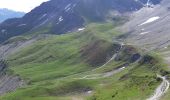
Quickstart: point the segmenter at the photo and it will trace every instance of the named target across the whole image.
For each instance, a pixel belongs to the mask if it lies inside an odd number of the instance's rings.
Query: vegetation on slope
[[[90,24],[84,31],[51,37],[44,40],[40,40],[36,42],[32,45],[25,48],[13,55],[8,58],[9,68],[13,73],[18,75],[27,81],[28,85],[27,86],[17,90],[16,92],[9,93],[4,96],[0,97],[0,99],[5,100],[70,100],[74,99],[101,100],[124,100],[125,97],[128,100],[142,100],[147,98],[154,90],[161,81],[160,79],[156,77],[156,73],[160,71],[163,67],[159,66],[161,62],[150,55],[149,56],[140,54],[139,50],[132,46],[125,45],[121,50],[120,48],[120,44],[112,43],[112,38],[121,34],[113,30],[114,25],[110,24]],[[82,78],[88,75],[90,77],[94,76],[97,74],[101,75],[104,73],[110,72],[126,64],[126,69],[121,72],[111,76],[103,78],[104,77],[97,77],[93,79]],[[115,53],[119,53],[117,57],[109,63],[103,67],[100,67],[111,58]],[[138,54],[138,57],[136,58],[135,54]],[[158,64],[158,66],[154,66]]]

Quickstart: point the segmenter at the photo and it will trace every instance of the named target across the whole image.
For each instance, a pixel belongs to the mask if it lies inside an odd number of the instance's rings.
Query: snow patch
[[[140,34],[140,35],[144,35],[150,32],[143,32],[141,33]]]
[[[63,17],[61,15],[59,18],[59,22],[63,21]]]
[[[58,20],[60,21],[60,22],[64,20],[62,16],[60,16]]]
[[[40,25],[40,26],[46,24],[44,23],[48,22],[49,19],[47,19],[43,21]]]
[[[158,16],[155,17],[149,18],[148,20],[143,23],[138,26],[140,26],[153,22],[161,18]]]
[[[68,4],[65,8],[65,10],[69,8],[70,8],[71,4],[72,3]]]
[[[88,94],[91,94],[93,92],[91,91],[87,91]]]
[[[18,27],[25,26],[27,25],[25,24],[22,24],[18,25]]]
[[[169,47],[164,47],[164,49],[167,49]]]
[[[84,28],[79,28],[78,31],[82,31],[86,29]]]
[[[71,3],[69,4],[65,7],[65,11],[68,12],[71,8],[72,3],[71,5]]]
[[[69,12],[71,10],[75,7],[76,7],[77,4],[70,4],[72,3],[68,4],[64,9],[65,9],[65,12]]]
[[[46,16],[47,16],[47,14],[43,14],[39,19],[40,20]]]
[[[60,16],[57,23],[58,24],[64,20],[62,16]]]
[[[127,67],[121,67],[123,68],[119,68],[121,69],[125,69]]]
[[[141,29],[143,31],[146,29]]]
[[[149,1],[151,0],[147,0],[146,8],[147,6],[147,8],[155,6],[153,5],[155,4],[151,4],[153,3]]]
[[[68,12],[70,10],[71,10],[70,6],[69,8],[64,11]]]

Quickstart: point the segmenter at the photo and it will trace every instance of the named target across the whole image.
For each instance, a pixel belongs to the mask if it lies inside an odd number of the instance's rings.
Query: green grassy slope
[[[77,100],[124,100],[127,98],[126,100],[143,100],[147,98],[162,81],[156,78],[156,72],[159,72],[162,68],[162,66],[155,66],[160,62],[153,58],[148,63],[143,59],[148,58],[144,56],[140,61],[140,63],[130,63],[129,60],[133,53],[139,52],[131,46],[126,46],[120,53],[119,61],[112,61],[105,66],[100,68],[107,60],[109,58],[116,52],[112,52],[117,48],[112,42],[113,37],[120,35],[120,33],[115,31],[112,24],[108,23],[109,24],[92,24],[86,27],[85,31],[50,37],[44,40],[40,40],[36,42],[32,45],[23,49],[19,52],[13,55],[8,58],[9,68],[13,73],[18,75],[24,79],[28,82],[27,86],[17,90],[16,92],[9,93],[5,95],[0,97],[0,100]],[[96,74],[102,75],[104,73],[111,71],[125,63],[129,63],[130,65],[124,70],[112,76],[103,78],[99,77],[95,79],[83,79],[82,77],[89,75],[90,78]],[[88,93],[88,91],[92,91],[92,93]]]

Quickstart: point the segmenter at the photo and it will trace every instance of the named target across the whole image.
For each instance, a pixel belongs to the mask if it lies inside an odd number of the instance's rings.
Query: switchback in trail
[[[153,95],[149,98],[146,100],[158,100],[166,93],[169,88],[170,84],[168,80],[167,81],[166,77],[158,75],[158,77],[162,79],[162,83],[158,86]]]

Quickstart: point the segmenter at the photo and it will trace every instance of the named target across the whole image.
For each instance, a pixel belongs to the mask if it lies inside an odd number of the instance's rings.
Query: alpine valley
[[[0,24],[0,100],[169,100],[170,96],[170,43],[170,0],[49,0],[27,13],[23,17],[7,19]]]

